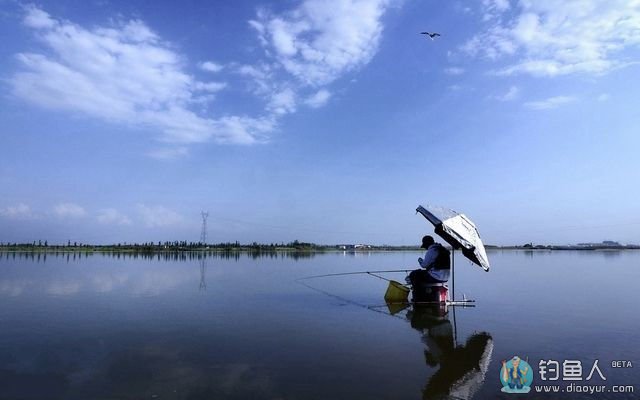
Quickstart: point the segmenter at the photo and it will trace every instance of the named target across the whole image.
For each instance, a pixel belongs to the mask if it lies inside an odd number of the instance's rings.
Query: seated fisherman
[[[419,257],[418,262],[423,269],[414,270],[410,273],[408,279],[414,287],[419,284],[432,283],[444,283],[448,281],[450,273],[450,252],[440,244],[435,242],[432,236],[427,235],[422,238],[422,243],[421,248],[426,248],[424,259]]]

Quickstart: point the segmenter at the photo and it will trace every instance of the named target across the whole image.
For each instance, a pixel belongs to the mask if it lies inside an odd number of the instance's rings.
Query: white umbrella
[[[416,210],[434,225],[436,233],[455,249],[461,249],[464,256],[488,272],[490,268],[489,261],[482,241],[475,225],[470,219],[463,214],[447,209],[430,206],[419,206]]]

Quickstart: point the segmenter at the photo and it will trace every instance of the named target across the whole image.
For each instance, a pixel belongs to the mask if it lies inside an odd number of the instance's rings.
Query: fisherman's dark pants
[[[408,280],[412,285],[413,299],[415,301],[423,302],[430,301],[435,301],[433,297],[432,291],[429,285],[443,283],[445,283],[432,277],[427,270],[423,269],[413,270],[409,275]]]
[[[410,282],[413,286],[426,284],[439,283],[443,283],[443,282],[434,278],[430,275],[426,269],[418,269],[413,271],[409,274],[409,278]]]

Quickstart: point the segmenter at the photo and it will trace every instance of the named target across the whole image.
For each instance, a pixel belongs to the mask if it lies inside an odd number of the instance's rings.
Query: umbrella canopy
[[[436,234],[443,238],[454,249],[461,249],[464,256],[485,270],[489,271],[490,266],[483,243],[475,225],[469,218],[464,215],[451,210],[430,206],[418,206],[416,211],[421,214],[434,225]]]

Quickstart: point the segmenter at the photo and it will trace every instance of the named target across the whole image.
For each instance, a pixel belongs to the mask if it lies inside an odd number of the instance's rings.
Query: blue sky
[[[640,243],[639,134],[640,5],[633,1],[529,1],[487,0],[475,2],[372,1],[200,2],[64,1],[29,3],[0,0],[0,224],[0,241],[100,242],[199,239],[201,210],[209,211],[209,241],[274,242],[300,240],[327,243],[357,242],[397,244],[417,243],[430,226],[413,212],[418,204],[440,205],[464,212],[475,221],[486,244],[553,243],[611,240]],[[419,34],[424,30],[443,34],[433,41]]]

